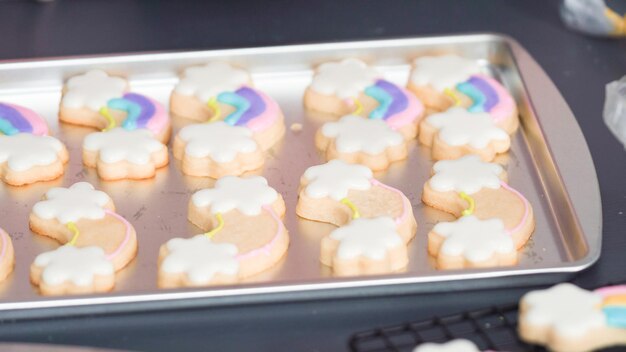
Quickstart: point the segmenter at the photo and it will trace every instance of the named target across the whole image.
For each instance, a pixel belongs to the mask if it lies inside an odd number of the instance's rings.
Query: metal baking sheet
[[[68,145],[71,157],[63,177],[57,180],[24,187],[0,186],[0,224],[13,238],[16,255],[15,271],[0,287],[0,316],[34,316],[78,312],[99,312],[316,298],[343,297],[457,289],[471,287],[533,284],[582,270],[599,258],[601,241],[601,203],[595,170],[584,139],[573,115],[548,77],[522,47],[510,38],[492,34],[469,35],[190,52],[154,53],[9,62],[0,63],[0,100],[30,107],[47,118],[56,136]],[[420,55],[450,52],[477,60],[511,91],[519,105],[522,127],[514,136],[512,150],[505,158],[511,185],[523,193],[534,207],[537,225],[533,237],[523,251],[519,265],[514,267],[470,270],[438,271],[430,263],[426,248],[426,234],[436,222],[452,220],[451,216],[423,205],[420,200],[422,186],[429,174],[432,163],[429,149],[412,141],[408,160],[394,164],[388,171],[375,174],[381,181],[402,190],[411,200],[418,223],[417,236],[409,245],[410,263],[406,272],[391,275],[336,278],[318,261],[320,241],[334,226],[300,219],[294,214],[299,178],[307,167],[324,162],[314,148],[313,137],[322,120],[303,111],[302,95],[312,76],[312,68],[322,62],[349,57],[359,57],[377,67],[387,79],[402,85],[407,82],[411,59]],[[183,176],[175,159],[152,180],[106,182],[99,180],[94,170],[83,167],[81,157],[81,141],[91,129],[56,123],[62,83],[69,77],[97,68],[128,77],[133,91],[146,94],[165,104],[182,68],[213,60],[226,60],[250,69],[256,86],[276,99],[283,110],[288,128],[284,140],[268,152],[268,161],[260,172],[284,197],[287,207],[286,223],[292,242],[286,257],[276,267],[236,285],[196,289],[162,290],[156,287],[158,247],[172,237],[187,237],[201,232],[187,221],[187,205],[192,192],[213,185],[212,179]],[[49,187],[66,186],[82,180],[90,182],[113,197],[119,212],[136,227],[140,249],[135,260],[117,275],[116,289],[108,294],[80,296],[41,297],[28,281],[29,267],[36,255],[60,246],[55,241],[32,233],[28,227],[28,215],[33,205]],[[300,133],[288,129],[293,122],[303,124]],[[182,121],[174,120],[175,133],[182,125]]]

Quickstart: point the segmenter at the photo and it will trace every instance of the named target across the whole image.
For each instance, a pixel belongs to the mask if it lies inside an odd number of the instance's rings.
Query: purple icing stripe
[[[247,87],[242,87],[237,90],[236,93],[248,101],[250,105],[249,109],[241,116],[235,125],[240,126],[245,126],[249,121],[262,114],[266,109],[266,105],[262,97],[258,94],[252,89]]]
[[[491,87],[491,85],[481,78],[473,76],[467,81],[479,90],[483,94],[485,98],[485,102],[483,106],[484,111],[490,111],[493,107],[497,105],[499,101],[498,93]]]
[[[392,101],[383,118],[386,119],[394,115],[403,111],[407,108],[408,104],[408,100],[404,93],[394,84],[388,81],[384,80],[376,80],[376,86],[382,89],[386,92],[392,97]]]
[[[10,123],[12,127],[21,132],[32,133],[33,129],[29,121],[24,118],[21,113],[12,107],[8,105],[0,103],[0,119],[3,119]]]
[[[142,95],[134,93],[126,93],[123,97],[127,100],[139,105],[140,109],[140,113],[136,120],[136,128],[147,128],[147,124],[155,113],[155,107],[153,103],[149,99]]]

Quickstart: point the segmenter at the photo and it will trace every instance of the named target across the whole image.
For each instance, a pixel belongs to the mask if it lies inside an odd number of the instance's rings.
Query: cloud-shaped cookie
[[[389,250],[399,246],[404,246],[404,242],[398,233],[396,224],[392,218],[388,217],[380,217],[376,218],[363,218],[355,219],[345,226],[335,229],[330,233],[329,238],[339,241],[336,256],[341,259],[351,259],[361,257],[369,258],[375,260],[381,260],[385,258]]]
[[[215,184],[214,188],[200,190],[192,196],[192,201],[195,206],[200,207],[206,207],[210,206],[212,213],[225,213],[231,210],[236,209],[242,213],[249,216],[254,216],[260,214],[263,207],[271,205],[278,197],[278,193],[272,188],[268,184],[266,179],[260,176],[243,177],[227,176],[218,180]]]
[[[376,119],[368,119],[353,115],[346,115],[336,122],[330,122],[323,125],[320,132],[327,138],[334,138],[334,142],[337,150],[342,153],[351,153],[364,152],[371,155],[376,155],[384,152],[387,148],[400,145],[405,142],[403,136],[399,133],[391,129],[384,121]]]
[[[498,127],[489,113],[472,113],[462,108],[456,107],[443,112],[431,115],[425,119],[427,122],[438,130],[439,138],[451,146],[457,146],[468,145],[477,149],[482,149],[487,147],[490,142],[499,140],[504,141],[510,140],[508,133],[502,129]]]
[[[12,136],[0,136],[0,163],[7,162],[10,169],[14,171],[26,171],[36,166],[47,166],[52,164],[59,160],[59,154],[65,150],[64,146],[60,141],[53,137],[49,136],[39,136],[26,133],[20,133]]]
[[[66,84],[66,91],[61,102],[64,107],[78,109],[86,107],[92,110],[97,111],[103,107],[106,107],[109,100],[113,98],[117,98],[122,96],[126,89],[127,85],[126,81],[122,78],[110,76],[105,72],[101,70],[91,70],[84,74],[70,78]]]
[[[95,132],[88,135],[83,142],[83,148],[88,151],[97,152],[100,160],[106,163],[114,163],[124,161],[138,165],[145,165],[151,162],[153,153],[162,152],[166,147],[152,135],[150,131],[142,129],[134,130],[127,130],[123,128],[116,128],[105,132]]]
[[[484,188],[499,189],[501,182],[499,175],[503,172],[503,168],[499,164],[483,162],[477,155],[468,155],[455,160],[445,160],[436,162],[433,167],[434,174],[429,181],[430,186],[436,191],[441,192],[453,191],[458,192],[463,192],[467,194],[473,194]]]
[[[238,153],[250,153],[255,151],[260,148],[253,138],[253,132],[246,127],[232,126],[222,121],[218,121],[210,123],[188,125],[179,131],[178,137],[183,141],[186,142],[185,153],[196,158],[203,158],[208,156],[213,160],[219,163],[225,163],[235,159]]]
[[[202,66],[192,67],[185,69],[182,79],[175,87],[175,92],[182,95],[190,96],[195,95],[200,101],[207,102],[211,97],[215,97],[220,93],[227,91],[233,91],[242,86],[250,82],[249,74],[244,70],[236,68],[225,62],[215,62]]]
[[[71,283],[77,286],[88,286],[93,284],[95,276],[105,276],[114,275],[115,272],[113,263],[107,259],[103,249],[95,246],[83,247],[79,248],[71,245],[64,245],[52,251],[46,252],[37,256],[33,264],[42,269],[41,280],[46,284],[52,286],[61,285],[64,283]]]
[[[346,59],[339,62],[333,62],[325,63],[319,66],[311,84],[311,89],[319,93],[327,95],[335,95],[342,99],[357,97],[366,87],[372,85],[380,75],[378,71],[357,59]]]
[[[355,164],[350,164],[338,159],[334,159],[325,164],[313,166],[307,169],[303,176],[308,183],[305,189],[306,194],[313,198],[319,198],[330,197],[336,200],[340,200],[344,198],[348,195],[349,190],[368,190],[371,186],[371,180],[373,177],[372,171],[366,166]]]
[[[444,55],[442,56],[426,56],[415,59],[413,63],[414,67],[411,76],[412,83],[419,86],[429,85],[442,93],[446,88],[452,89],[458,84],[468,79],[471,75],[481,73],[480,67],[476,61],[464,58],[454,55]]]
[[[39,218],[46,219],[51,219],[55,218],[64,225],[70,222],[75,222],[81,219],[102,219],[105,215],[105,207],[111,200],[107,194],[101,191],[95,190],[93,186],[86,182],[78,182],[68,188],[56,187],[51,189],[46,192],[46,199],[38,202],[33,207],[33,211]]]

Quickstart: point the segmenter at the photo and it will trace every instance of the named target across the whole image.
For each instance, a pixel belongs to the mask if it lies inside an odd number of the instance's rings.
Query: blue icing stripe
[[[25,132],[29,133],[33,131],[33,129],[29,122],[23,117],[21,113],[9,105],[0,103],[0,132],[5,135],[13,135],[21,132]]]
[[[230,125],[236,125],[240,118],[244,115],[251,105],[249,101],[240,95],[236,93],[232,92],[222,92],[217,97],[217,101],[228,105],[234,106],[236,110],[227,116],[224,121]]]
[[[384,119],[387,112],[393,101],[393,97],[383,89],[375,85],[371,85],[364,90],[365,94],[371,97],[377,101],[379,105],[370,113],[369,118],[374,119]]]
[[[620,328],[626,328],[626,307],[616,306],[604,306],[603,311],[607,320],[607,324],[610,326]]]
[[[137,120],[141,113],[141,108],[138,104],[126,99],[122,98],[114,98],[109,100],[107,104],[109,108],[117,110],[127,111],[127,116],[123,123],[122,122],[122,127],[128,130],[133,130],[137,128]]]
[[[468,96],[474,102],[468,109],[468,111],[473,112],[484,112],[484,106],[486,98],[482,92],[475,87],[475,86],[468,82],[464,82],[457,85],[456,89],[463,94]]]
[[[3,134],[8,136],[13,135],[19,133],[19,130],[14,127],[13,126],[9,121],[4,119],[0,119],[0,132]]]

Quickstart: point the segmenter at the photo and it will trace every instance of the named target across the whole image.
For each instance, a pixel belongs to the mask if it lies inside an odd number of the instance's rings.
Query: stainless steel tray
[[[28,106],[48,118],[54,132],[70,149],[71,159],[64,176],[58,180],[24,187],[0,186],[0,224],[13,238],[17,260],[14,273],[0,287],[0,317],[14,317],[212,305],[302,299],[390,294],[529,284],[553,280],[584,269],[599,258],[601,243],[601,202],[596,175],[588,149],[574,116],[549,78],[523,48],[512,39],[494,34],[469,35],[192,52],[153,53],[11,62],[0,63],[0,100]],[[307,167],[322,162],[313,145],[313,135],[321,122],[305,113],[302,107],[302,93],[311,79],[312,67],[322,62],[348,57],[359,57],[378,67],[388,79],[403,85],[407,81],[410,59],[424,53],[454,52],[479,61],[512,92],[520,107],[522,128],[514,137],[508,163],[510,183],[525,195],[534,207],[537,225],[533,238],[525,249],[519,267],[478,270],[437,271],[429,262],[426,250],[426,234],[437,221],[450,220],[451,216],[422,205],[420,199],[422,186],[428,176],[431,165],[428,149],[413,142],[408,161],[394,164],[387,172],[376,174],[380,180],[402,190],[412,201],[419,226],[417,235],[409,247],[410,265],[406,273],[352,278],[335,278],[318,261],[320,239],[334,227],[299,219],[294,213],[300,176]],[[158,290],[156,284],[156,260],[159,246],[172,237],[193,235],[201,231],[186,220],[187,202],[194,191],[211,185],[213,180],[183,176],[177,163],[173,162],[153,180],[105,182],[99,180],[93,169],[84,168],[80,157],[82,137],[93,130],[56,123],[62,83],[69,77],[97,67],[127,76],[133,89],[166,103],[179,71],[188,66],[204,63],[211,60],[228,60],[250,69],[257,86],[275,98],[283,109],[287,125],[302,123],[303,131],[288,131],[282,143],[269,152],[269,160],[261,172],[284,197],[288,208],[286,219],[292,242],[286,258],[277,266],[238,285],[200,289]],[[49,187],[70,184],[80,180],[89,181],[112,196],[120,213],[137,227],[140,253],[130,266],[119,273],[115,290],[109,294],[50,298],[39,296],[28,280],[29,266],[37,254],[58,247],[57,242],[29,232],[27,219],[31,207]]]

